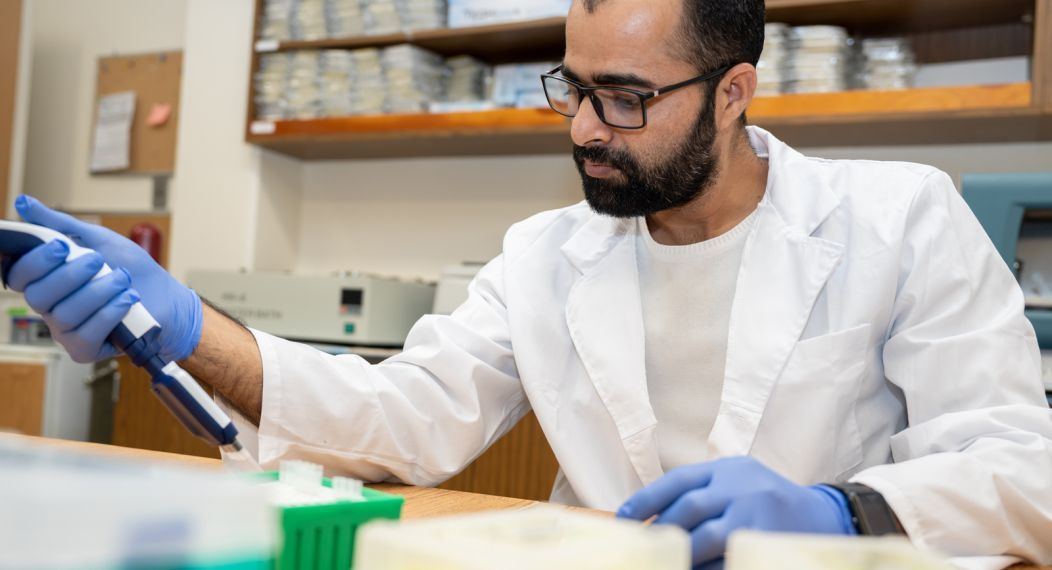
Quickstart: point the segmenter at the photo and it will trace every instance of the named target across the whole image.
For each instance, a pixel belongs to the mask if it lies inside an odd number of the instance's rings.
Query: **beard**
[[[618,218],[640,217],[683,206],[700,196],[713,184],[718,170],[718,157],[714,150],[715,133],[714,108],[707,104],[700,113],[686,139],[667,159],[652,166],[644,165],[627,150],[600,146],[583,147],[575,145],[573,156],[582,180],[586,200],[595,212]],[[585,160],[619,169],[621,177],[601,179],[588,176],[584,166]]]

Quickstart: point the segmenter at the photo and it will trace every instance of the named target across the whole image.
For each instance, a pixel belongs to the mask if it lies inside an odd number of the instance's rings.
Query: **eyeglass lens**
[[[626,128],[638,128],[644,126],[643,102],[638,95],[626,91],[599,88],[590,92],[593,105],[597,102],[599,108],[595,109],[601,120],[610,126]],[[558,78],[546,77],[544,81],[545,90],[550,104],[555,111],[569,117],[575,117],[580,108],[581,96],[576,86]]]

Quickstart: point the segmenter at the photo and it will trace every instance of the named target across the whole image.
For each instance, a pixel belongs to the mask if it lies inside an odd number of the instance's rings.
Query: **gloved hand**
[[[15,290],[24,292],[27,303],[44,318],[54,337],[77,362],[90,362],[114,356],[118,351],[106,340],[134,303],[140,300],[161,326],[159,355],[167,361],[180,361],[189,357],[199,342],[202,328],[202,307],[198,294],[179,283],[154,261],[147,252],[133,242],[105,228],[80,221],[68,215],[51,210],[33,198],[22,195],[15,201],[16,209],[25,221],[44,226],[65,234],[81,245],[97,252],[66,262],[67,246],[56,241],[34,248],[15,263],[8,274],[8,285]],[[113,269],[113,273],[98,279],[92,279],[105,261]]]
[[[691,534],[693,564],[703,569],[722,569],[724,553],[730,533],[742,529],[789,532],[835,534],[855,534],[846,499],[839,491],[825,486],[804,487],[789,481],[751,457],[734,457],[674,469],[653,484],[639,491],[624,504],[617,513],[617,517],[644,521],[657,514],[654,524],[670,524],[682,527]]]

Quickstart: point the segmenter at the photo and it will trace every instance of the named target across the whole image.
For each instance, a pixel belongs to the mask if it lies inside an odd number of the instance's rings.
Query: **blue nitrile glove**
[[[100,255],[86,255],[66,263],[66,245],[55,241],[35,248],[13,265],[8,276],[9,285],[17,291],[24,291],[27,303],[44,318],[56,340],[79,362],[90,362],[116,355],[116,351],[106,339],[130,308],[139,298],[161,326],[159,354],[165,361],[183,361],[192,354],[200,339],[202,327],[202,306],[197,294],[177,281],[162,268],[137,244],[105,228],[80,221],[68,215],[51,210],[33,198],[22,195],[15,201],[16,209],[25,221],[47,227],[67,235],[80,245],[96,251]],[[92,281],[104,261],[109,264],[114,273]]]
[[[639,491],[624,504],[617,513],[618,517],[644,521],[657,514],[656,524],[670,524],[679,526],[691,533],[692,559],[696,567],[708,569],[723,568],[723,557],[730,534],[741,529],[788,532],[834,534],[855,534],[846,500],[837,490],[825,486],[804,487],[789,481],[751,457],[734,457],[674,469],[653,484]]]

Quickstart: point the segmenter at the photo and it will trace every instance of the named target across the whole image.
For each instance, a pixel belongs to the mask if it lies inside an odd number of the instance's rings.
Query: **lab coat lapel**
[[[761,137],[758,144],[769,149],[769,178],[767,195],[759,207],[757,225],[747,241],[731,313],[724,386],[720,410],[709,439],[711,457],[747,454],[752,446],[763,412],[777,380],[803,331],[817,297],[841,259],[844,246],[810,235],[840,204],[840,197],[819,181],[808,177],[808,166],[797,153],[759,129],[751,129],[753,138]]]
[[[644,351],[644,331],[634,236],[635,222],[597,216],[577,233],[563,248],[563,252],[582,274],[570,291],[566,309],[566,321],[577,352],[598,394],[614,421],[629,458],[643,484],[648,484],[662,475],[655,439],[656,418],[651,407],[647,388]]]

